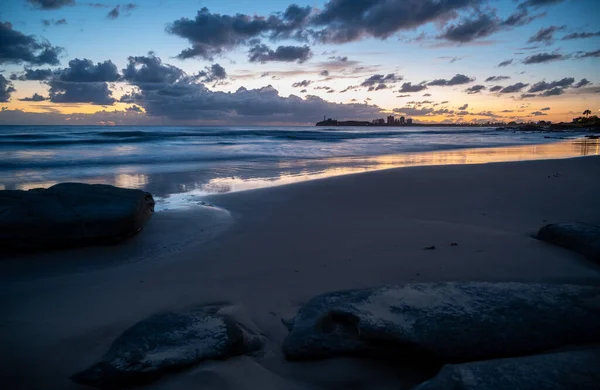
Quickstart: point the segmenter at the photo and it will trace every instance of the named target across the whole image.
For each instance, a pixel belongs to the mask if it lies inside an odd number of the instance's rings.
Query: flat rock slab
[[[580,253],[592,260],[600,263],[600,225],[584,223],[559,223],[557,224],[550,224],[545,226],[538,232],[537,237],[542,240],[547,242],[567,248]]]
[[[567,285],[554,285],[519,283],[451,282],[439,283],[409,284],[329,293],[314,298],[301,308],[289,324],[290,332],[283,344],[284,355],[290,360],[311,359],[356,355],[413,359],[419,357],[442,363],[461,362],[530,354],[570,344],[600,342],[600,287]]]
[[[132,386],[150,382],[172,372],[183,370],[206,360],[221,360],[260,349],[262,342],[261,338],[253,335],[229,318],[218,314],[219,306],[204,306],[188,312],[158,314],[142,321],[127,330],[115,341],[99,363],[73,376],[72,380],[78,383],[99,387],[114,388]]]
[[[49,188],[25,191],[15,190],[0,191],[0,245],[3,249],[24,250],[71,247],[100,243],[113,243],[138,233],[154,212],[154,201],[151,194],[140,190],[123,189],[107,185],[92,185],[77,183],[62,183]]]
[[[501,359],[454,365],[447,365],[442,368],[436,377],[418,386],[414,390],[478,390],[482,389],[491,390],[574,390],[597,390],[600,385],[600,348],[535,355],[526,357]]]

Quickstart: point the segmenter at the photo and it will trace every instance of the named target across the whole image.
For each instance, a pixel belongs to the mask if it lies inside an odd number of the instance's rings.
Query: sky
[[[270,0],[124,0],[3,0],[0,4],[0,124],[235,125],[310,125],[326,117],[342,120],[369,120],[390,115],[411,117],[416,122],[448,122],[570,121],[587,109],[600,115],[600,0],[332,0],[290,1]]]

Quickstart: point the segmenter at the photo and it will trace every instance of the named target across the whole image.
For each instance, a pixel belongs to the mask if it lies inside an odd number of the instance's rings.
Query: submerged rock
[[[584,255],[590,259],[600,263],[600,226],[586,223],[560,223],[558,224],[550,224],[545,226],[538,232],[537,237],[544,241],[570,249],[578,252]]]
[[[219,306],[206,306],[188,312],[159,314],[142,321],[127,330],[115,341],[99,363],[73,376],[72,380],[78,383],[99,387],[126,387],[150,382],[172,372],[185,369],[206,360],[222,360],[259,349],[262,343],[260,338],[252,335],[231,319],[218,314]]]
[[[600,347],[595,348],[557,353],[542,354],[518,358],[499,359],[455,365],[447,365],[443,367],[436,377],[416,387],[415,390],[478,390],[482,389],[491,390],[570,390],[574,389],[585,390],[597,389],[600,384]]]
[[[387,356],[411,359],[421,357],[442,363],[478,360],[528,354],[570,344],[600,342],[600,287],[516,283],[452,282],[412,284],[329,293],[314,298],[302,307],[290,323],[290,332],[283,344],[284,355],[290,360],[324,358],[348,355]]]
[[[98,243],[111,243],[121,240],[139,232],[154,212],[154,201],[151,194],[140,190],[123,189],[107,185],[92,185],[77,183],[62,183],[49,188],[24,191],[14,191],[10,190],[0,191],[0,247],[7,249],[25,250],[34,249],[69,247]]]

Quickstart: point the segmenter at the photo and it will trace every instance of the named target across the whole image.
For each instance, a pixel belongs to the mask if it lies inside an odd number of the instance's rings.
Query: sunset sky
[[[149,125],[226,124],[312,124],[326,116],[342,120],[367,120],[391,114],[412,117],[417,122],[527,121],[534,120],[569,121],[587,109],[600,114],[600,0],[319,0],[290,2],[278,0],[138,0],[131,3],[109,0],[3,0],[0,7],[0,124],[144,124]]]

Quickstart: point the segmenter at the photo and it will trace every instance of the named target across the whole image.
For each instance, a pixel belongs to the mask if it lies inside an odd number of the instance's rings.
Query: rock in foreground
[[[76,183],[62,183],[46,189],[38,189],[27,191],[0,191],[0,247],[5,249],[22,250],[70,247],[99,243],[111,243],[121,240],[139,232],[154,212],[154,201],[151,194],[138,190],[123,189],[107,185],[92,185]]]
[[[470,361],[529,354],[569,344],[600,342],[600,287],[544,284],[467,282],[463,283],[446,283],[412,284],[329,293],[314,298],[301,308],[290,324],[290,332],[283,345],[285,356],[290,360],[335,357],[347,355],[362,355],[380,357],[390,356],[410,359],[422,357],[444,363]]]
[[[261,345],[261,339],[250,334],[234,321],[218,314],[219,306],[206,306],[188,312],[178,313],[167,313],[153,316],[138,323],[124,332],[112,345],[100,362],[72,377],[75,382],[98,387],[114,388],[138,385],[150,382],[172,372],[182,370],[204,361],[213,359],[222,360],[259,349]]]
[[[544,241],[570,249],[580,253],[592,260],[600,263],[600,226],[592,224],[582,223],[560,223],[558,224],[550,224],[543,227],[538,233],[537,237]]]
[[[545,354],[524,357],[493,360],[454,365],[447,365],[443,367],[436,377],[419,386],[414,390],[478,390],[482,389],[491,390],[570,390],[574,389],[585,390],[598,389],[600,382],[600,348]]]

